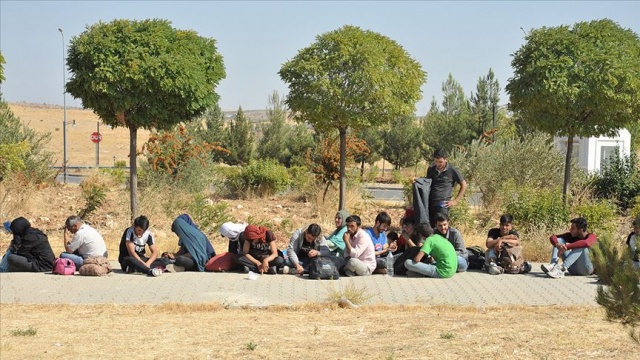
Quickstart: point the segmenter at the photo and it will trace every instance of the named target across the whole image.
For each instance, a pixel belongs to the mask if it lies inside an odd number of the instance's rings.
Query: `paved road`
[[[333,281],[310,280],[290,275],[263,275],[257,280],[248,280],[247,274],[229,273],[166,273],[156,278],[140,275],[126,275],[117,270],[105,277],[62,276],[48,274],[12,273],[0,273],[0,303],[100,304],[105,303],[128,304],[153,304],[173,302],[194,303],[221,303],[230,306],[256,306],[279,305],[325,301],[332,290],[340,290],[352,285],[358,288],[364,288],[370,297],[368,304],[443,304],[481,306],[520,305],[576,305],[596,306],[595,297],[598,284],[596,277],[566,277],[562,279],[550,279],[540,272],[540,264],[535,264],[532,273],[524,275],[506,275],[492,276],[482,272],[471,271],[458,274],[449,279],[391,277],[384,275],[344,278]]]

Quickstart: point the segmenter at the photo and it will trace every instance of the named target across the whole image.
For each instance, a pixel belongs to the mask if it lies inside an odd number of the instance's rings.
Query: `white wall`
[[[599,171],[601,166],[611,153],[619,146],[620,155],[629,156],[631,151],[631,136],[629,130],[622,129],[618,132],[618,136],[608,137],[574,138],[573,156],[577,159],[580,166],[590,172]],[[567,142],[567,137],[558,137],[554,138],[554,145],[563,153],[566,154]]]

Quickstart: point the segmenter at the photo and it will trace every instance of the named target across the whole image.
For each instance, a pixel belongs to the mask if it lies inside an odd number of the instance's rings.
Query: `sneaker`
[[[286,266],[286,265],[282,267],[282,272],[280,273],[285,274],[290,274],[290,270],[289,266]]]
[[[277,270],[276,266],[272,266],[268,268],[267,274],[277,274]]]
[[[155,269],[151,269],[151,274],[153,277],[157,277],[161,275],[162,275],[163,271],[162,270],[158,268],[153,268]]]
[[[494,263],[490,263],[487,270],[489,274],[494,275],[499,275],[503,273],[503,269],[496,264]]]
[[[166,270],[171,273],[184,272],[185,270],[186,269],[182,266],[177,265],[173,264],[170,264],[166,266]]]
[[[299,274],[298,273],[297,269],[296,268],[293,268],[289,269],[289,270],[288,274],[295,275]],[[286,275],[286,272],[282,272],[285,273]]]
[[[414,278],[418,278],[425,277],[425,276],[419,273],[409,270],[407,270],[406,275],[408,277]]]
[[[249,267],[248,266],[244,266],[243,268],[243,272],[245,273],[249,273],[250,271]]]
[[[523,265],[523,268],[522,273],[524,274],[529,273],[532,269],[532,264],[527,261],[525,261]]]
[[[556,264],[551,263],[549,264],[542,264],[541,266],[541,270],[546,274],[550,272],[550,271],[554,269],[555,265]]]
[[[552,278],[563,278],[564,276],[564,272],[559,266],[555,266],[554,268],[549,270],[546,274],[548,276]]]

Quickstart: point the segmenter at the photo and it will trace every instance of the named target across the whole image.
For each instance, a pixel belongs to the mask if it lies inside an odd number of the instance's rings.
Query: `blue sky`
[[[62,38],[57,29],[62,27],[67,47],[71,38],[80,34],[87,25],[124,18],[129,19],[163,18],[171,21],[175,28],[196,30],[201,36],[214,38],[224,59],[227,75],[217,88],[223,110],[236,110],[240,105],[246,110],[262,110],[268,106],[268,96],[274,90],[286,95],[288,89],[277,74],[281,65],[314,41],[316,36],[348,24],[378,32],[398,42],[419,62],[427,73],[428,81],[422,88],[424,98],[416,105],[416,114],[425,115],[432,97],[441,100],[441,85],[450,72],[468,94],[475,90],[477,80],[492,67],[503,89],[512,73],[511,56],[524,42],[523,30],[608,18],[640,35],[640,2],[592,1],[459,1],[452,2],[410,1],[182,1],[12,1],[0,0],[0,49],[5,58],[5,81],[0,88],[6,101],[21,101],[62,105],[63,64],[62,59]],[[67,106],[81,106],[80,101],[67,95]],[[501,104],[509,101],[503,91]]]

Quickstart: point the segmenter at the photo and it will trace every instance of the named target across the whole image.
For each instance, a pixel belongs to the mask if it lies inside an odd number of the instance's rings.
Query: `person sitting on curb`
[[[208,239],[193,223],[188,215],[184,214],[177,217],[172,224],[171,230],[178,236],[179,251],[176,253],[165,253],[161,256],[168,259],[172,262],[166,266],[166,270],[170,272],[193,271],[197,271],[204,272],[206,263],[211,257],[215,256],[215,251]]]
[[[438,234],[434,234],[432,229],[429,224],[425,222],[418,225],[416,230],[420,239],[423,244],[418,253],[413,259],[406,259],[405,266],[407,270],[407,276],[422,276],[436,278],[450,278],[456,273],[457,267],[457,255],[454,247],[447,239]],[[424,256],[428,256],[427,264],[422,261]]]
[[[240,255],[242,254],[242,250],[243,244],[239,240],[240,235],[246,228],[248,224],[244,223],[225,222],[221,226],[219,230],[220,235],[228,239],[228,252],[233,254]]]
[[[239,256],[237,261],[244,269],[245,274],[250,271],[262,274],[277,274],[278,270],[284,266],[284,259],[279,253],[276,243],[276,238],[272,231],[263,226],[259,226],[250,224],[246,227],[244,231],[240,236],[239,241],[243,242],[243,255]]]
[[[55,258],[54,254],[48,239],[47,235],[38,229],[32,227],[28,220],[23,217],[19,217],[10,222],[10,231],[14,235],[9,247],[11,254],[7,255],[8,267],[8,272],[47,272],[52,270]]]
[[[148,229],[149,227],[149,219],[144,216],[140,216],[134,219],[133,225],[125,230],[121,238],[118,260],[121,266],[122,271],[128,274],[131,274],[136,272],[156,277],[161,275],[164,268],[170,263],[159,258],[158,250],[151,233]],[[148,246],[151,253],[151,257],[146,257],[145,246]]]
[[[344,273],[348,276],[366,276],[372,274],[376,267],[376,263],[374,246],[370,236],[361,228],[361,220],[359,216],[355,215],[351,215],[346,220],[347,232],[345,232],[343,237],[345,245],[344,255],[346,262],[344,269]]]
[[[523,259],[521,241],[518,233],[513,227],[513,218],[510,214],[505,214],[500,217],[500,227],[490,229],[487,236],[486,245],[487,249],[485,253],[485,267],[488,273],[492,275],[499,275],[506,272],[513,274],[530,272],[531,268],[531,264]]]
[[[78,271],[83,264],[85,259],[89,257],[108,257],[106,245],[103,238],[97,230],[87,224],[79,216],[71,216],[66,219],[63,239],[64,245],[66,251],[60,254],[60,258],[67,258],[73,260]],[[74,235],[71,240],[67,242],[67,231]]]
[[[593,274],[594,268],[589,256],[589,249],[598,242],[595,234],[587,232],[587,219],[580,217],[572,219],[569,232],[558,235],[552,235],[549,240],[553,246],[550,264],[541,264],[542,271],[552,278],[562,278],[567,270],[571,275],[586,276]],[[560,256],[563,260],[563,264],[558,264]]]
[[[468,266],[468,254],[464,240],[458,230],[449,226],[449,216],[444,213],[439,213],[436,216],[436,224],[435,233],[440,235],[448,240],[453,245],[457,255],[457,272],[463,272],[467,270]]]
[[[374,270],[374,274],[387,274],[386,263],[386,257],[389,251],[394,251],[398,248],[390,248],[387,239],[386,233],[391,224],[391,218],[389,214],[385,212],[381,212],[376,215],[374,226],[363,228],[370,236],[374,245],[376,260],[376,269]]]
[[[336,213],[335,220],[336,228],[331,234],[326,237],[328,247],[333,254],[340,257],[344,256],[344,250],[345,246],[343,238],[347,230],[346,224],[346,220],[350,215],[347,210],[341,210]]]
[[[310,264],[313,259],[319,256],[323,256],[330,257],[331,255],[325,238],[321,233],[321,227],[315,223],[309,225],[306,230],[303,228],[297,229],[292,235],[286,250],[287,256],[283,270],[283,273],[298,274],[308,273]]]
[[[638,240],[638,234],[640,234],[640,214],[634,220],[632,224],[634,230],[629,234],[627,238],[626,243],[631,253],[634,268],[639,270],[640,266],[640,259],[639,261],[640,254]]]

